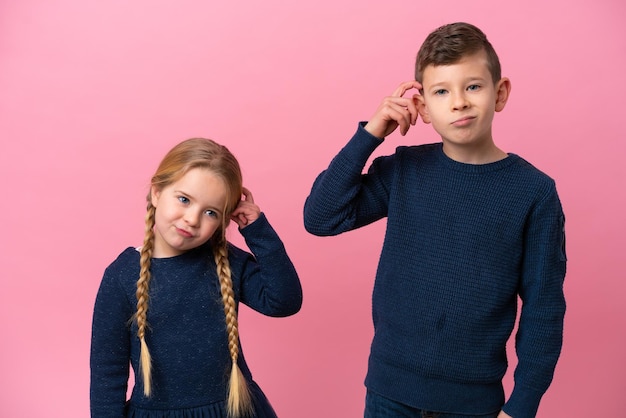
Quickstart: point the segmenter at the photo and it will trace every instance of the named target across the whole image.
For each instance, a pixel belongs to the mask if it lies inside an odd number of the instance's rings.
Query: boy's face
[[[481,51],[475,54],[466,56],[456,63],[449,65],[436,66],[430,65],[424,69],[422,77],[423,92],[420,100],[419,109],[424,122],[433,124],[434,129],[441,135],[445,147],[462,147],[466,149],[480,149],[493,144],[491,128],[494,112],[503,110],[510,90],[510,81],[504,77],[494,85],[488,66],[485,52]]]

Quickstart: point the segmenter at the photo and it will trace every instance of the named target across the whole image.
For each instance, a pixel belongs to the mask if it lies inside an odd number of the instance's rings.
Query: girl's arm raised
[[[289,257],[281,240],[262,212],[256,220],[240,230],[253,256],[241,250],[231,249],[232,258],[231,265],[234,280],[239,281],[240,301],[253,309],[266,315],[279,317],[293,315],[300,310],[302,302],[302,289],[298,275]]]

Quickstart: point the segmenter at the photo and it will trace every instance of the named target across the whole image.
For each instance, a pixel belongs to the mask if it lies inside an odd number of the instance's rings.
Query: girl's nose
[[[195,226],[199,223],[200,219],[200,215],[194,211],[188,209],[185,213],[183,218],[186,223],[191,226]]]

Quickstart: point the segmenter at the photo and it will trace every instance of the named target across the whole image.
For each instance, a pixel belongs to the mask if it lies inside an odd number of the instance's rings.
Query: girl
[[[106,270],[96,298],[93,320],[91,351],[91,414],[93,418],[277,417],[261,390],[253,380],[242,353],[238,335],[237,309],[239,301],[266,315],[279,317],[295,314],[301,307],[302,291],[299,279],[280,239],[254,201],[250,191],[242,187],[242,177],[238,162],[225,147],[206,139],[190,139],[175,146],[164,158],[152,179],[147,201],[145,237],[142,248],[126,248]],[[231,218],[236,223],[253,255],[226,242],[225,232]],[[134,369],[135,383],[130,400],[126,401],[129,362]]]

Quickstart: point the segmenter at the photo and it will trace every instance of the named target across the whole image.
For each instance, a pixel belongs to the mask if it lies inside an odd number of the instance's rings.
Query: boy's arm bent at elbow
[[[327,169],[317,177],[305,202],[304,209],[304,225],[306,230],[313,235],[324,236],[336,235],[359,227],[386,216],[387,194],[376,176],[362,174],[365,165],[372,152],[384,141],[372,135],[363,128],[365,122],[361,122],[355,135],[334,158]]]

